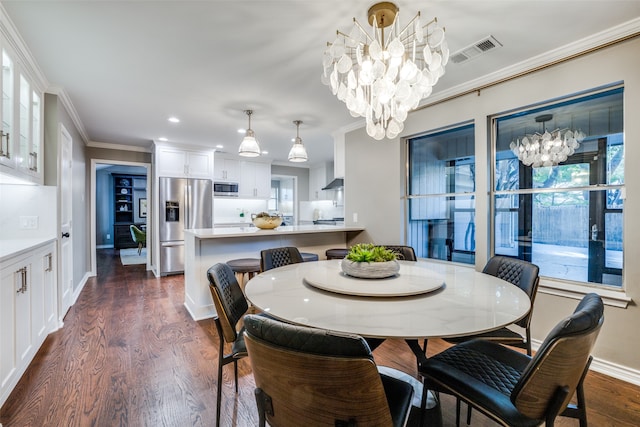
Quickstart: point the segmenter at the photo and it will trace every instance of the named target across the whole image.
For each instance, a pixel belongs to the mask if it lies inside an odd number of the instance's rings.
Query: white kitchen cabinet
[[[240,176],[240,164],[239,160],[231,158],[225,157],[219,154],[214,154],[214,181],[231,182],[239,182]]]
[[[212,179],[214,166],[213,161],[213,150],[191,150],[174,147],[164,146],[157,146],[155,153],[155,162],[157,170],[157,176],[166,177],[183,177]]]
[[[5,260],[0,265],[0,349],[0,406],[4,403],[49,333],[56,329],[56,301],[55,242],[51,242],[27,252]]]
[[[246,198],[267,199],[270,197],[271,185],[271,165],[267,163],[246,161],[240,161],[239,197]]]
[[[321,200],[332,200],[332,194],[327,191],[322,189],[329,183],[330,179],[327,174],[327,169],[326,165],[321,165],[309,169],[309,197],[310,201]]]
[[[43,91],[38,89],[32,80],[26,76],[25,69],[19,62],[15,60],[16,56],[2,37],[0,44],[2,55],[2,71],[0,75],[0,86],[2,90],[2,103],[0,103],[0,120],[2,124],[0,136],[0,171],[18,178],[38,184],[43,184],[43,105],[42,101]]]

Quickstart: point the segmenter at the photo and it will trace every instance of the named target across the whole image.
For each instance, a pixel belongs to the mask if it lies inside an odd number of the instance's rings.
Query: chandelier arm
[[[353,22],[360,30],[366,37],[369,42],[373,42],[375,40],[369,34],[355,18],[353,18]]]
[[[421,16],[419,11],[414,18],[409,22],[407,24],[403,29],[399,32],[397,37],[399,38],[411,27],[412,27],[414,22]],[[412,35],[410,34],[407,36],[409,37]],[[407,39],[402,39],[405,40]]]

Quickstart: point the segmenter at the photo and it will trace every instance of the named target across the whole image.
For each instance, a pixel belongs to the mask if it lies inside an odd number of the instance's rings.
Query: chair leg
[[[576,393],[577,405],[569,404],[560,414],[560,416],[575,418],[579,419],[579,423],[580,427],[587,427],[587,422],[586,401],[584,393],[584,382],[593,358],[594,357],[590,356],[581,377],[576,389]]]
[[[237,360],[234,360],[234,370],[235,388],[235,392],[238,393],[238,367]]]
[[[138,245],[138,255],[141,255],[142,245],[141,241]]]
[[[221,403],[222,381],[222,370],[223,362],[222,357],[219,357],[218,369],[217,386],[216,410],[216,427],[220,425]]]

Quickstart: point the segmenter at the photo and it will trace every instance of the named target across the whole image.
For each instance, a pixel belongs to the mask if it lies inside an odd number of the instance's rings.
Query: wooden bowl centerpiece
[[[252,221],[255,226],[261,229],[274,229],[282,224],[283,218],[279,215],[271,215],[265,212],[262,212],[257,214],[251,214]]]
[[[371,244],[358,244],[351,247],[348,254],[341,262],[341,267],[344,274],[355,277],[375,279],[386,278],[394,276],[399,272],[400,266],[396,259],[396,253],[382,246],[378,246]]]

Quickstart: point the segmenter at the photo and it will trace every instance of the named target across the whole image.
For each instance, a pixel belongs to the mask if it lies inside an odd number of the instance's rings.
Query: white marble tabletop
[[[379,287],[381,282],[375,283],[368,279],[358,279],[345,276],[341,271],[339,259],[295,264],[267,271],[252,278],[245,287],[246,295],[253,305],[284,321],[331,330],[358,334],[367,337],[416,339],[459,336],[493,330],[512,323],[522,318],[530,309],[530,300],[521,289],[496,277],[478,272],[469,267],[423,260],[417,262],[401,261],[400,273],[395,278],[383,279],[391,287],[396,286],[402,288],[408,280],[415,281],[415,275],[423,275],[426,282],[444,282],[436,290],[411,296],[353,296],[345,294],[345,281],[352,281],[359,294],[368,284]],[[333,276],[340,284],[340,293],[322,290],[306,282],[304,277],[320,277],[329,281]]]

